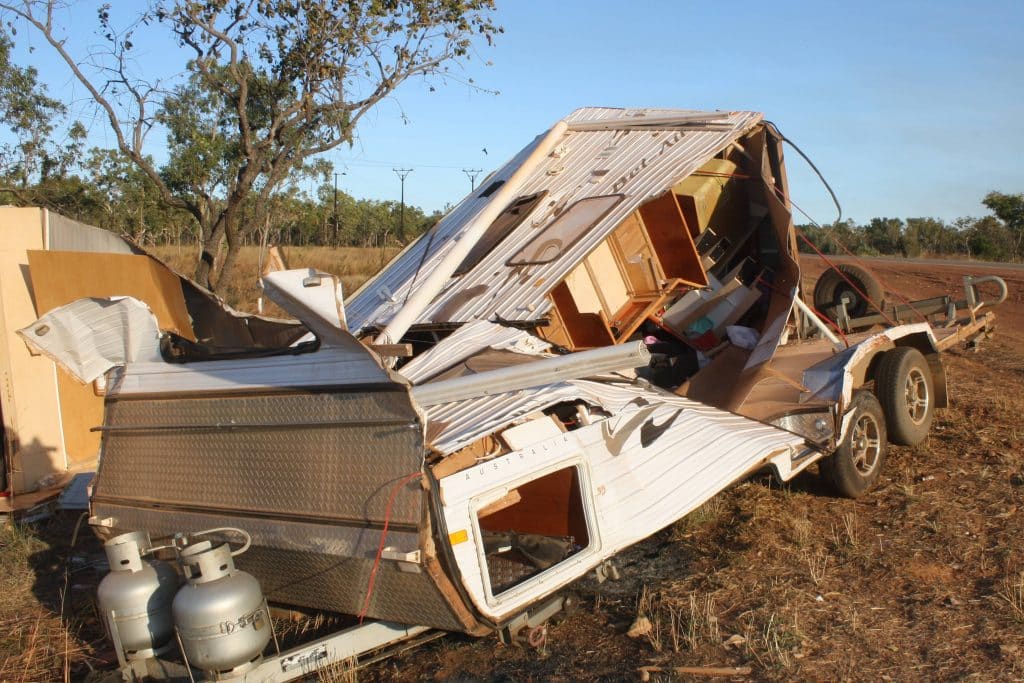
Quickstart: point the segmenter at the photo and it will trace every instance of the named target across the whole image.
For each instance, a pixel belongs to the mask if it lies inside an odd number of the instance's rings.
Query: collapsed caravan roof
[[[441,221],[356,292],[347,303],[347,317],[354,333],[377,336],[377,342],[409,341],[431,344],[458,325],[473,320],[488,320],[529,330],[560,348],[577,350],[621,343],[652,330],[667,339],[725,352],[714,354],[728,380],[718,371],[697,376],[679,392],[736,411],[762,378],[756,371],[771,359],[785,331],[799,279],[780,136],[759,113],[645,109],[584,108],[560,121],[488,178]],[[741,319],[757,331],[757,348],[720,348],[728,327]],[[760,418],[771,417],[767,408],[758,412]]]
[[[578,110],[538,138],[487,179],[426,234],[353,295],[346,306],[352,331],[384,329],[407,304],[410,292],[418,292],[464,239],[469,254],[459,261],[438,295],[414,317],[417,325],[498,318],[508,321],[529,321],[544,317],[552,307],[551,291],[615,232],[625,233],[633,218],[647,227],[648,238],[637,244],[623,243],[640,249],[627,260],[637,280],[626,285],[656,287],[653,277],[663,281],[682,279],[700,287],[707,284],[693,246],[686,247],[687,236],[698,242],[709,217],[702,214],[704,201],[713,204],[713,198],[702,196],[683,198],[687,190],[675,186],[692,174],[711,180],[706,192],[721,188],[731,176],[757,180],[743,188],[761,208],[760,221],[771,203],[787,193],[781,168],[781,157],[774,143],[767,145],[761,114],[752,112],[702,112],[673,110],[588,108]],[[702,168],[716,156],[728,163],[709,169]],[[739,229],[750,227],[745,219]],[[718,235],[723,240],[737,235]]]

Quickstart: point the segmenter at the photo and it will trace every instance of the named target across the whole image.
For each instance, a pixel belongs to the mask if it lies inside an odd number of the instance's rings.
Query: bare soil
[[[893,302],[948,294],[963,297],[963,275],[1000,274],[1010,287],[1010,298],[997,309],[997,334],[976,353],[957,349],[945,355],[952,407],[938,412],[929,438],[917,448],[894,447],[878,486],[858,501],[833,498],[811,471],[781,490],[769,479],[745,482],[720,495],[692,515],[618,556],[623,580],[599,585],[588,578],[574,588],[582,600],[576,613],[549,627],[542,649],[501,645],[495,638],[474,640],[451,637],[375,666],[365,676],[371,680],[554,681],[640,679],[640,667],[660,666],[651,680],[702,680],[669,670],[679,666],[751,667],[747,680],[871,681],[941,680],[1024,681],[1024,425],[1024,271],[1015,268],[874,260],[869,263]],[[650,634],[632,639],[626,633],[642,615],[653,624]],[[810,286],[826,266],[816,259],[804,259],[804,273]]]
[[[698,680],[671,670],[678,666],[749,667],[752,673],[737,680],[952,680],[1024,680],[1024,426],[1024,272],[1019,268],[890,261],[871,262],[887,289],[912,299],[949,293],[961,295],[963,274],[1001,274],[1010,286],[1010,298],[997,309],[998,334],[977,353],[954,349],[945,356],[952,406],[938,413],[929,438],[918,448],[893,448],[878,486],[858,502],[831,497],[811,471],[782,489],[766,478],[738,484],[683,520],[618,556],[622,579],[599,584],[588,577],[573,588],[581,599],[575,612],[548,626],[541,648],[504,646],[495,638],[449,636],[358,672],[363,680],[515,681],[640,680],[640,667],[661,666],[651,680]],[[91,668],[109,664],[111,654],[89,604],[90,580],[82,558],[98,550],[86,532],[72,551],[68,546],[73,520],[57,518],[30,531],[0,531],[0,681],[83,679]],[[642,616],[651,624],[646,635],[626,635]],[[809,283],[823,270],[821,264],[808,260],[804,266]]]

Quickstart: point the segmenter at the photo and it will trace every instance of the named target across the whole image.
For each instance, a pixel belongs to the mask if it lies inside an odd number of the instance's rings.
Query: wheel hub
[[[878,423],[872,415],[866,413],[861,415],[854,425],[851,440],[851,445],[853,464],[861,474],[867,475],[876,467],[881,449],[880,431]]]
[[[917,368],[912,368],[908,374],[905,385],[905,395],[906,407],[910,417],[914,424],[921,424],[927,416],[930,398],[926,379],[922,371]]]

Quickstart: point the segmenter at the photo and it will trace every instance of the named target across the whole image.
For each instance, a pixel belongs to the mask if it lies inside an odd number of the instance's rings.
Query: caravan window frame
[[[534,601],[544,590],[543,585],[553,582],[557,582],[564,576],[574,577],[578,574],[576,567],[591,560],[601,547],[594,504],[591,495],[590,475],[586,464],[580,457],[567,461],[562,461],[541,471],[517,479],[488,492],[474,497],[470,503],[470,514],[473,535],[479,540],[476,544],[476,551],[485,601],[490,608],[504,608],[511,604]],[[490,572],[482,539],[484,531],[480,524],[479,511],[494,502],[496,493],[511,491],[535,481],[568,469],[574,469],[583,521],[587,536],[587,545],[553,565],[495,594],[491,583]]]
[[[549,264],[561,258],[577,244],[589,230],[606,218],[625,198],[625,194],[610,194],[583,198],[573,203],[560,214],[538,234],[506,261],[506,265],[511,267]],[[596,202],[605,202],[603,208],[596,214],[577,215],[583,210],[588,209],[588,205]],[[569,239],[562,241],[556,235],[561,230],[567,230]],[[564,225],[576,217],[580,222],[569,226]],[[552,248],[556,252],[552,255],[547,255]]]

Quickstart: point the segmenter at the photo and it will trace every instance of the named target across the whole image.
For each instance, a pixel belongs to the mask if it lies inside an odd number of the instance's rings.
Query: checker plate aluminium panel
[[[403,479],[421,470],[424,452],[422,424],[404,385],[355,389],[230,395],[145,396],[111,399],[107,402],[102,454],[93,497],[93,513],[113,523],[103,536],[143,529],[156,538],[221,526],[241,527],[253,536],[252,548],[239,557],[239,566],[257,576],[270,600],[319,609],[355,614],[362,610],[390,496]],[[466,630],[427,573],[403,572],[395,561],[381,564],[367,612],[369,617],[455,630]],[[416,479],[398,488],[390,514],[386,545],[401,552],[417,551],[425,512],[425,493]]]
[[[302,607],[357,615],[363,608],[380,536],[380,529],[333,524],[289,521],[129,507],[97,502],[94,507],[95,514],[116,520],[117,526],[106,533],[111,535],[144,528],[155,539],[165,538],[180,530],[198,530],[227,525],[241,527],[251,534],[254,543],[250,549],[236,558],[237,567],[256,576],[269,600]],[[450,631],[467,631],[467,625],[460,622],[428,574],[403,571],[395,562],[381,562],[367,609],[367,617],[409,624],[425,625]],[[417,532],[389,529],[385,545],[406,552],[417,549],[419,540]]]
[[[366,522],[383,522],[391,489],[403,478],[422,469],[422,426],[405,390],[397,384],[394,389],[346,392],[304,392],[231,396],[186,396],[108,400],[100,470],[95,490],[97,499],[144,502],[186,508],[213,509]],[[422,494],[417,486],[408,486],[397,494],[390,516],[391,523],[418,524],[422,513]]]

